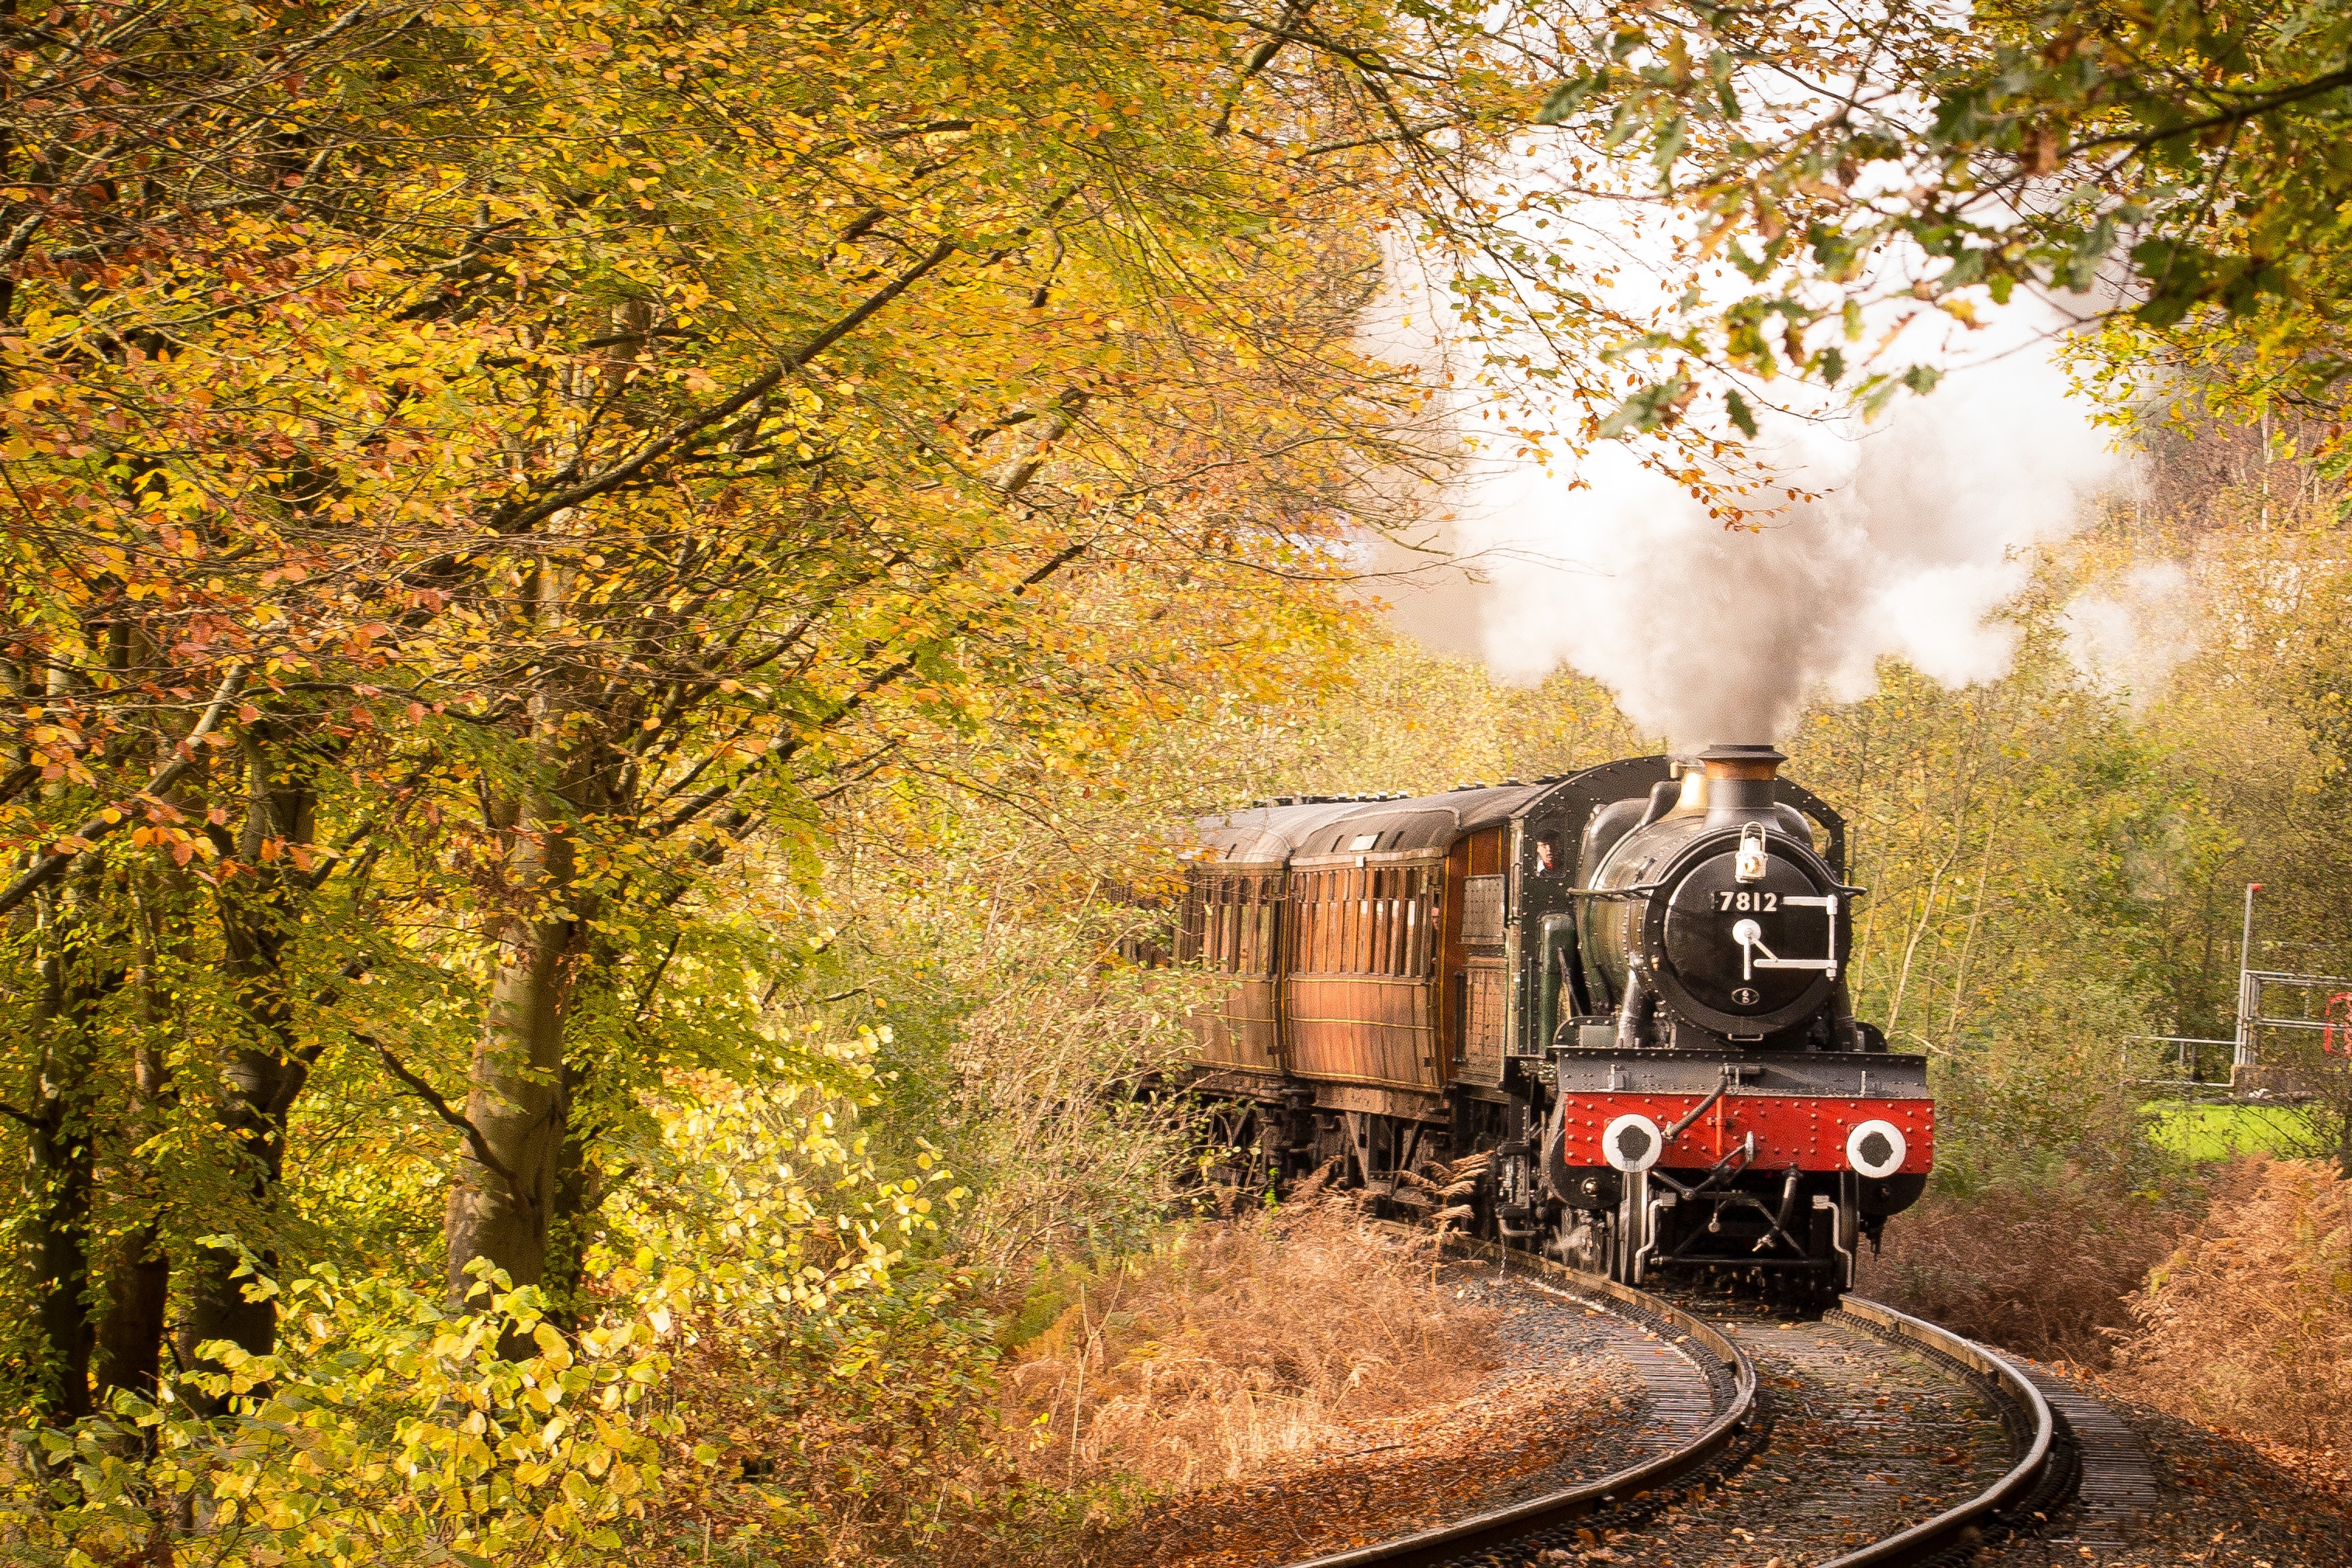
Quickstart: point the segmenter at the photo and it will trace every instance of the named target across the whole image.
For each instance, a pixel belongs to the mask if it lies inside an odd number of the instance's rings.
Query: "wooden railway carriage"
[[[1469,1216],[1491,1231],[1631,1279],[1661,1267],[1706,1262],[1850,1277],[1853,1246],[1923,1185],[1933,1134],[1921,1058],[1887,1056],[1877,1032],[1852,1019],[1837,955],[1851,941],[1843,819],[1822,800],[1777,773],[1769,748],[1716,748],[1705,766],[1654,755],[1566,775],[1420,797],[1284,798],[1198,824],[1175,956],[1209,973],[1205,995],[1190,1019],[1199,1043],[1196,1091],[1251,1108],[1245,1139],[1280,1179],[1326,1165],[1392,1202]],[[1854,1162],[1842,1149],[1856,1130],[1895,1129],[1901,1157]],[[1607,1142],[1654,1138],[1645,1160]]]

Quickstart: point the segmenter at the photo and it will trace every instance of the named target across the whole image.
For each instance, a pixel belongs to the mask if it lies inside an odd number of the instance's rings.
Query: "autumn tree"
[[[1776,375],[1847,390],[1867,408],[1933,385],[1937,369],[1881,357],[1907,315],[1945,313],[1965,326],[2019,289],[2045,293],[2097,331],[2083,340],[2087,368],[2126,405],[2139,399],[2150,372],[2194,371],[2188,399],[2251,416],[2269,406],[2318,410],[2331,430],[2347,361],[2331,302],[2342,294],[2348,250],[2342,210],[2352,176],[2345,133],[2352,117],[2352,19],[2327,6],[2019,0],[1960,10],[1899,0],[1835,10],[1696,5],[1625,6],[1604,2],[1549,9],[1559,31],[1559,76],[1542,113],[1580,146],[1614,149],[1618,159],[1583,179],[1539,180],[1533,210],[1554,215],[1595,198],[1661,205],[1685,220],[1661,230],[1675,276],[1718,275],[1622,347],[1650,366],[1651,382],[1621,409],[1616,428],[1641,430],[1703,410],[1715,428],[1749,427]]]
[[[609,1172],[597,1152],[663,1071],[751,1048],[744,1003],[784,962],[713,936],[711,889],[818,833],[827,794],[977,734],[1019,734],[1045,768],[1079,771],[1189,692],[1268,690],[1325,646],[1356,539],[1406,530],[1458,448],[1439,395],[1528,369],[1503,356],[1384,363],[1360,335],[1401,256],[1448,278],[1472,346],[1561,297],[1496,295],[1484,279],[1502,233],[1486,174],[1542,97],[1529,41],[1467,7],[1222,10],[1109,0],[1053,14],[621,2],[593,6],[78,7],[9,31],[4,447],[12,495],[8,835],[21,870],[0,900],[25,976],[75,944],[100,1006],[18,1007],[16,1118],[40,1157],[26,1200],[58,1408],[74,1408],[92,1322],[179,1264],[186,1342],[268,1346],[273,1310],[246,1289],[291,1223],[276,1201],[294,1109],[318,1073],[380,1072],[449,1128],[448,1282],[463,1297],[479,1263],[561,1291]],[[1605,377],[1596,346],[1557,322],[1550,377]],[[107,1050],[70,1043],[52,1018],[103,1021]],[[96,1282],[79,1237],[122,1241]]]

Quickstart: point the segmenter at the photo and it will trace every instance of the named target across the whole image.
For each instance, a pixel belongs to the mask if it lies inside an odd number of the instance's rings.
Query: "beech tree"
[[[1906,312],[1940,312],[1972,327],[1983,301],[2041,289],[2093,329],[2076,342],[2086,374],[2119,405],[2145,397],[2152,373],[2188,371],[2189,398],[2244,417],[2280,406],[2319,415],[2332,452],[2347,358],[2335,309],[2351,252],[2343,211],[2352,183],[2352,20],[2337,7],[2151,0],[2010,0],[1960,9],[1895,0],[1833,10],[1698,4],[1632,6],[1601,1],[1547,8],[1561,37],[1557,79],[1540,114],[1579,147],[1612,149],[1617,158],[1588,180],[1538,179],[1530,209],[1555,216],[1599,197],[1656,204],[1679,215],[1677,267],[1726,273],[1621,346],[1650,366],[1649,383],[1619,407],[1612,430],[1650,431],[1706,409],[1717,428],[1753,430],[1752,405],[1780,374],[1848,390],[1866,410],[1935,384],[1936,369],[1879,360]]]
[[[275,1311],[254,1284],[291,1232],[277,1194],[300,1098],[319,1074],[379,1073],[449,1129],[448,1289],[466,1300],[478,1264],[562,1294],[608,1173],[597,1150],[665,1071],[740,1059],[757,1036],[741,994],[786,960],[728,945],[709,923],[709,889],[819,833],[827,793],[976,734],[1021,732],[1048,767],[1082,770],[1189,689],[1268,689],[1329,644],[1357,539],[1402,530],[1459,447],[1436,417],[1446,367],[1383,363],[1360,339],[1386,279],[1384,234],[1467,268],[1495,228],[1478,172],[1540,99],[1525,52],[1462,9],[1213,10],[1109,0],[1053,14],[612,2],[583,5],[80,7],[10,29],[0,457],[12,489],[7,837],[20,870],[0,899],[24,980],[86,964],[50,1004],[12,1010],[13,1109],[37,1158],[25,1204],[53,1408],[80,1408],[94,1321],[125,1324],[108,1377],[152,1379],[155,1282],[179,1268],[184,1355],[215,1339],[266,1352]]]

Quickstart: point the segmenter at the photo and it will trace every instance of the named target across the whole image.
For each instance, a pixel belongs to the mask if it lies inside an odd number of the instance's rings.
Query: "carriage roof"
[[[1202,819],[1195,825],[1201,846],[1217,853],[1205,858],[1225,863],[1281,863],[1294,858],[1361,850],[1374,852],[1447,847],[1466,833],[1500,825],[1519,816],[1564,780],[1558,777],[1531,782],[1458,788],[1440,795],[1408,797],[1282,798],[1271,804]]]

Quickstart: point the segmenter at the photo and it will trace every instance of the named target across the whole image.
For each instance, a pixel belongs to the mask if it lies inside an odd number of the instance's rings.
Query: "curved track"
[[[1980,1543],[2056,1511],[2074,1485],[2074,1447],[2063,1422],[2032,1382],[2000,1356],[1933,1325],[1854,1297],[1815,1323],[1722,1319],[1714,1303],[1702,1310],[1528,1256],[1453,1237],[1447,1248],[1498,1264],[1538,1289],[1593,1304],[1654,1343],[1631,1358],[1660,1406],[1678,1398],[1685,1408],[1678,1430],[1618,1471],[1402,1537],[1298,1563],[1291,1568],[1569,1563],[1607,1542],[1601,1562],[1680,1563],[1753,1556],[1829,1568],[1904,1568],[1958,1560]],[[1693,1413],[1692,1367],[1706,1376],[1706,1407]]]
[[[1914,1348],[1931,1362],[1960,1373],[1992,1398],[2011,1448],[2012,1462],[1997,1479],[1944,1510],[1823,1563],[1820,1568],[1878,1568],[1882,1565],[1925,1563],[1976,1543],[1993,1530],[2014,1527],[2038,1512],[2045,1517],[2071,1494],[2078,1479],[2073,1444],[2059,1417],[2037,1385],[2004,1358],[1948,1331],[1874,1302],[1849,1296],[1832,1319],[1853,1322],[1887,1344]]]
[[[1735,1338],[1663,1298],[1477,1242],[1451,1238],[1447,1249],[1496,1261],[1551,1293],[1583,1301],[1622,1321],[1654,1352],[1631,1359],[1656,1402],[1687,1400],[1695,1387],[1705,1388],[1706,1409],[1696,1430],[1612,1473],[1386,1542],[1306,1560],[1292,1568],[1361,1568],[1371,1563],[1401,1568],[1465,1560],[1563,1526],[1570,1528],[1666,1494],[1666,1489],[1736,1456],[1754,1435],[1759,1391],[1755,1366]],[[1661,1352],[1698,1375],[1676,1376],[1663,1362]]]

